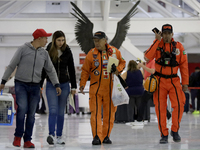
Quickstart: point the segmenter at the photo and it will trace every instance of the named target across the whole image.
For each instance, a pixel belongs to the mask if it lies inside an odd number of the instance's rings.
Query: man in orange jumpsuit
[[[182,116],[184,110],[185,98],[184,91],[188,91],[188,85],[189,81],[187,56],[185,53],[184,48],[180,42],[175,42],[173,38],[173,29],[170,24],[166,24],[162,26],[162,32],[156,33],[155,31],[155,39],[153,43],[150,47],[145,54],[146,57],[151,60],[155,58],[156,63],[155,64],[155,71],[154,75],[156,75],[158,82],[158,89],[154,92],[153,96],[155,107],[156,112],[158,120],[158,126],[161,133],[161,137],[160,142],[161,144],[168,143],[168,129],[166,126],[166,121],[167,99],[167,94],[169,96],[173,110],[172,115],[172,121],[171,134],[173,137],[174,142],[180,142],[181,138],[178,133]],[[177,75],[178,68],[180,69],[182,80],[182,86],[181,88],[180,79]]]
[[[112,74],[107,72],[107,68],[108,60],[109,56],[116,57],[119,61],[119,65],[114,73],[117,74],[121,72],[125,67],[125,61],[122,57],[120,51],[116,48],[107,44],[107,38],[104,32],[99,31],[95,33],[93,39],[96,48],[91,49],[86,56],[85,61],[82,67],[81,79],[80,84],[80,90],[84,95],[83,91],[86,83],[90,75],[89,105],[91,113],[91,125],[93,137],[92,145],[100,145],[102,142],[107,144],[111,144],[110,135],[111,131],[113,127],[114,120],[116,109],[113,104],[111,97],[112,97],[112,88],[113,84],[112,79]],[[102,104],[103,106],[103,125],[101,120],[102,114],[101,116]]]

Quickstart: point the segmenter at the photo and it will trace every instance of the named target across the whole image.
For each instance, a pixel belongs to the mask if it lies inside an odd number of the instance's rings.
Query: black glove
[[[116,65],[113,63],[111,67],[111,73],[114,73],[116,70]]]

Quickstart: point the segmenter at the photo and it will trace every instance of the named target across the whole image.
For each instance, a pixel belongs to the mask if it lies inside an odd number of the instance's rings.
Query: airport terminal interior
[[[181,137],[181,142],[174,142],[170,132],[172,123],[168,119],[167,124],[169,135],[167,144],[159,144],[160,134],[158,127],[158,120],[156,116],[154,104],[151,99],[148,105],[150,114],[150,118],[144,120],[143,125],[134,126],[131,122],[115,120],[113,128],[110,137],[112,144],[91,145],[93,140],[90,123],[89,96],[89,92],[90,82],[88,81],[84,90],[86,95],[81,94],[79,90],[79,85],[82,66],[86,55],[77,41],[75,33],[75,27],[77,24],[77,18],[72,14],[76,14],[75,7],[69,2],[73,2],[83,13],[81,15],[86,23],[90,22],[94,24],[91,33],[99,31],[105,32],[110,43],[117,33],[118,23],[123,18],[127,19],[126,15],[138,1],[134,0],[55,0],[48,1],[46,0],[0,0],[0,78],[2,78],[5,70],[17,49],[26,42],[33,41],[32,33],[37,29],[43,28],[48,33],[53,33],[58,30],[63,31],[66,37],[66,41],[71,49],[73,55],[76,74],[77,87],[75,99],[75,112],[69,105],[69,100],[66,109],[63,132],[62,136],[65,141],[65,145],[55,144],[50,146],[46,141],[48,134],[48,105],[44,88],[42,94],[44,98],[43,106],[46,108],[44,112],[36,111],[33,132],[32,141],[35,145],[36,150],[200,150],[200,113],[197,109],[199,104],[195,97],[195,109],[192,108],[191,95],[190,90],[188,91],[189,97],[187,105],[188,109],[183,114],[180,126],[179,133]],[[175,41],[181,42],[184,47],[188,61],[189,75],[194,72],[196,67],[200,67],[200,49],[200,0],[140,0],[136,10],[128,20],[129,25],[124,41],[119,49],[123,57],[126,61],[126,68],[130,60],[139,60],[144,61],[144,56],[143,52],[149,48],[155,39],[155,35],[151,30],[156,27],[160,30],[163,24],[171,24],[173,27],[173,37]],[[12,77],[6,84],[2,95],[0,95],[0,150],[23,150],[23,139],[21,148],[12,146],[16,124],[16,113],[15,95],[13,91],[15,77]],[[10,101],[10,109],[6,111],[6,114],[1,113],[5,110],[1,103],[6,101]],[[173,113],[171,106],[170,101],[168,97],[168,110]],[[10,121],[5,123],[2,119],[9,116]],[[52,41],[52,36],[48,38],[48,43]],[[42,99],[39,106],[42,107]]]

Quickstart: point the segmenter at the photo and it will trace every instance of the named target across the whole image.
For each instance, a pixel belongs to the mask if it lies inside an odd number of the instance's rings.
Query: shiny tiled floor
[[[189,113],[183,115],[181,126],[179,132],[182,139],[181,143],[174,143],[171,136],[169,136],[169,144],[159,144],[160,134],[158,130],[155,114],[151,114],[151,122],[146,124],[144,128],[138,127],[129,126],[124,124],[115,124],[111,135],[111,139],[114,144],[108,145],[92,146],[91,142],[92,138],[90,124],[90,115],[78,115],[74,114],[69,116],[66,113],[65,118],[65,123],[63,133],[66,143],[64,146],[57,145],[49,146],[46,140],[48,133],[47,119],[47,115],[36,115],[36,119],[33,134],[33,138],[32,142],[36,145],[36,150],[200,150],[200,115],[195,116]],[[14,126],[0,126],[0,150],[21,150],[24,148],[17,148],[12,146],[13,136],[14,131],[15,127],[15,119],[13,125]]]

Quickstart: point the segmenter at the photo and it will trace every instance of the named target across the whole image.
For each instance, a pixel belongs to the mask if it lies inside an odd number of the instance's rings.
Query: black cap
[[[173,33],[173,27],[169,24],[164,24],[162,27],[162,32],[169,31],[167,32]]]
[[[104,32],[100,31],[99,31],[95,33],[93,37],[94,38],[99,39],[106,38],[106,34]]]

